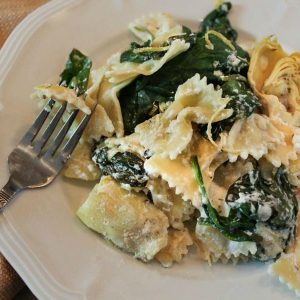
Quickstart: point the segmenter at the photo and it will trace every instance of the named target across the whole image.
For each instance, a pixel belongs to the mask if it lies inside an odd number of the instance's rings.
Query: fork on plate
[[[8,182],[0,191],[0,212],[6,206],[17,193],[27,188],[37,188],[45,186],[51,183],[63,167],[71,155],[91,117],[92,113],[83,117],[75,130],[67,141],[65,142],[69,130],[78,114],[79,110],[73,110],[68,117],[59,130],[57,127],[67,107],[67,103],[65,101],[54,114],[46,128],[41,132],[44,124],[55,104],[55,100],[50,99],[44,107],[37,117],[33,124],[25,134],[17,146],[10,154],[8,158],[8,163],[10,175]],[[59,131],[52,141],[50,139],[57,128]]]

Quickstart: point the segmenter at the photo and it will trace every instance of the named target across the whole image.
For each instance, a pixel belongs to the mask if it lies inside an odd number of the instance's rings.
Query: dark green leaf
[[[258,169],[257,169],[246,174],[239,179],[230,187],[226,200],[230,207],[234,208],[242,214],[250,218],[260,222],[267,222],[269,226],[278,228],[285,228],[295,221],[295,212],[297,209],[297,203],[293,189],[288,180],[286,174],[283,169],[279,168],[273,180],[265,180]],[[235,202],[242,197],[247,201],[243,203]],[[248,209],[245,208],[245,204],[248,204]],[[249,212],[249,204],[251,208]]]
[[[77,95],[81,95],[85,92],[87,88],[90,71],[92,64],[91,60],[77,49],[73,49],[69,56],[68,60],[67,60],[65,68],[60,76],[60,80],[59,84],[73,89],[75,90]]]
[[[247,82],[246,77],[244,81],[241,76],[237,79],[231,78],[227,81],[221,85],[223,97],[227,97],[231,99],[225,108],[230,108],[234,110],[232,116],[227,119],[217,122],[212,124],[212,128],[211,130],[213,139],[216,140],[221,132],[227,128],[227,127],[231,127],[235,120],[246,118],[252,114],[260,105],[259,99],[255,96]],[[206,136],[207,125],[199,125],[199,131],[201,135]]]
[[[233,120],[245,118],[249,117],[254,111],[256,109],[261,105],[258,99],[254,94],[251,89],[249,85],[245,82],[237,80],[230,80],[226,82],[221,86],[223,92],[223,96],[231,99],[226,108],[232,108],[234,112],[231,118]]]
[[[127,50],[122,53],[120,58],[120,62],[129,62],[142,63],[151,59],[157,60],[161,58],[166,52],[167,51],[148,51],[138,52],[135,50],[146,47],[150,47],[150,41],[146,41],[144,44],[140,45],[136,42],[132,42],[131,45],[130,49]]]
[[[252,232],[257,238],[256,243],[259,251],[255,255],[257,259],[262,260],[274,259],[286,248],[293,236],[295,228],[298,206],[294,190],[287,178],[286,172],[280,167],[272,179],[266,180],[258,169],[251,171],[240,178],[229,188],[226,200],[230,208],[230,218],[236,219],[243,222],[247,220],[255,225],[251,228],[246,229]],[[272,246],[275,251],[270,249],[270,241],[266,240],[265,233],[262,236],[258,226],[268,229],[268,235],[276,237],[274,241],[277,244]]]
[[[237,31],[233,29],[228,18],[228,15],[230,11],[232,6],[230,2],[226,2],[220,5],[206,16],[201,24],[200,28],[202,33],[203,33],[209,30],[214,30],[221,33],[229,39],[234,42],[236,41],[237,37]]]
[[[102,175],[109,175],[119,182],[123,184],[127,184],[133,187],[138,187],[140,188],[145,186],[147,182],[148,178],[144,169],[144,164],[143,160],[134,154],[128,151],[124,152],[118,152],[114,153],[114,150],[107,147],[100,143],[94,150],[92,156],[93,161],[98,165],[101,171]],[[113,151],[111,155],[110,150]]]
[[[204,225],[208,225],[212,226],[216,228],[227,238],[234,241],[250,241],[253,239],[249,235],[242,231],[241,232],[241,228],[244,229],[246,225],[240,220],[232,219],[219,216],[217,211],[211,204],[208,197],[204,184],[202,176],[197,157],[193,155],[192,160],[192,166],[197,184],[202,198],[202,205],[207,217],[205,218],[201,217],[199,220],[200,224]],[[249,226],[248,222],[246,226]]]
[[[228,217],[220,216],[209,200],[205,189],[197,157],[192,157],[192,165],[199,190],[202,196],[202,208],[205,213],[201,215],[198,221],[201,225],[214,227],[229,240],[238,241],[255,241],[258,250],[254,257],[260,260],[276,259],[287,247],[294,234],[298,209],[297,200],[293,188],[289,182],[286,174],[282,168],[279,168],[273,178],[269,180],[264,179],[262,175],[258,169],[249,172],[240,178],[230,187],[225,200],[230,209]],[[277,245],[270,245],[271,239]]]
[[[189,50],[179,55],[167,63],[159,70],[155,73],[149,76],[140,76],[125,88],[121,90],[119,97],[122,111],[125,133],[129,134],[133,132],[136,125],[146,120],[150,117],[149,113],[155,103],[173,101],[175,93],[179,85],[182,84],[197,73],[202,77],[206,76],[209,83],[221,84],[220,74],[227,75],[245,73],[247,70],[249,62],[249,54],[234,43],[235,50],[233,50],[221,39],[217,36],[210,34],[209,38],[215,49],[208,49],[204,37],[199,37],[195,38],[195,44],[190,47]]]

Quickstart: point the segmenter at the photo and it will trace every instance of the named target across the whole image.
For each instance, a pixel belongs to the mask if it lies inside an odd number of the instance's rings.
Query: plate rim
[[[37,298],[42,299],[83,299],[84,297],[80,292],[68,289],[62,285],[56,280],[44,269],[42,265],[22,240],[14,228],[9,223],[3,214],[0,218],[1,229],[0,242],[0,251],[7,260],[21,277]],[[0,50],[0,85],[1,87],[11,67],[30,38],[50,17],[57,13],[80,4],[83,0],[53,0],[44,4],[25,17],[14,29],[9,36]]]
[[[77,291],[68,289],[57,281],[46,270],[41,262],[26,245],[21,236],[8,221],[5,216],[0,214],[0,250],[11,264],[24,279],[25,282],[37,297],[43,299],[85,299],[86,295]],[[9,72],[10,68],[15,62],[30,38],[43,23],[47,22],[49,18],[56,14],[72,7],[83,3],[83,0],[52,0],[29,15],[16,27],[7,40],[0,51],[0,88]]]

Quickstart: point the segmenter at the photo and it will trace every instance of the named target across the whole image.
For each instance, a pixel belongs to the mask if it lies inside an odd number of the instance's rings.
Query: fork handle
[[[1,189],[0,194],[0,213],[8,203],[13,199],[15,195],[23,189],[20,185],[18,185],[16,181],[11,177],[10,178],[5,186]]]

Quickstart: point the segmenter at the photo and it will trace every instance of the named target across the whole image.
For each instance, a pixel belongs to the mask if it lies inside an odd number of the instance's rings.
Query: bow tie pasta
[[[288,55],[274,38],[269,37],[255,44],[251,55],[237,44],[237,33],[228,19],[231,3],[221,3],[205,17],[196,31],[177,23],[171,15],[160,13],[142,17],[129,24],[129,29],[138,39],[122,52],[113,54],[101,68],[93,69],[91,59],[75,49],[71,52],[58,84],[42,85],[36,88],[35,96],[42,100],[50,98],[67,103],[68,112],[77,109],[84,113],[93,113],[91,120],[64,171],[67,177],[97,182],[86,200],[77,211],[77,215],[84,224],[123,250],[146,262],[155,259],[166,268],[180,262],[192,247],[197,247],[200,258],[209,263],[235,263],[248,260],[275,261],[271,268],[274,273],[300,292],[299,270],[298,190],[300,186],[300,56],[298,52]]]

